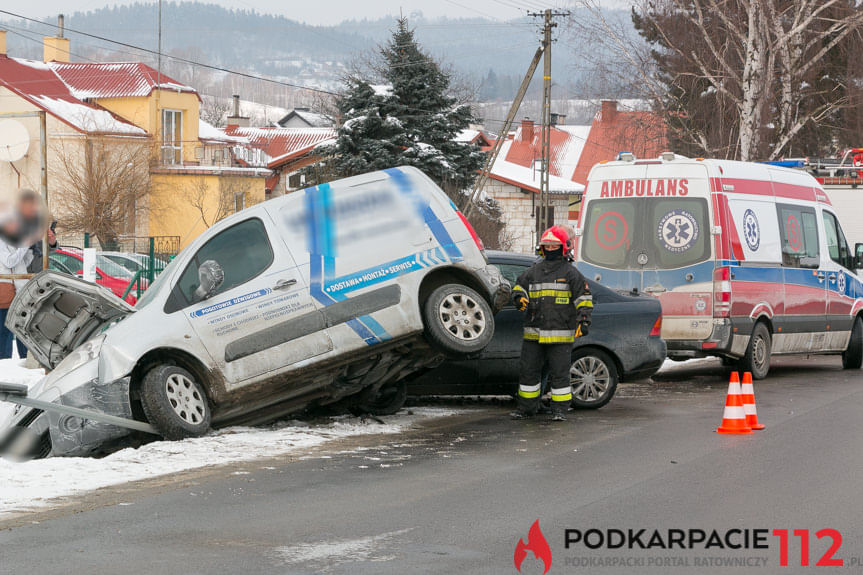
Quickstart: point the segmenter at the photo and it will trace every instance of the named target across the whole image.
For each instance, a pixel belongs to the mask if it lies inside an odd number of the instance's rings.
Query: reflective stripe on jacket
[[[565,260],[548,261],[543,259],[519,276],[513,290],[514,297],[528,297],[527,313],[524,324],[524,339],[544,343],[563,343],[572,342],[580,335],[579,324],[583,321],[590,321],[593,304],[588,285],[582,274],[569,262]]]

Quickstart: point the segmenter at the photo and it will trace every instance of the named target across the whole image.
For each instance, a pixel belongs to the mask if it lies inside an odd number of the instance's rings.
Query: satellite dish
[[[11,119],[0,120],[0,161],[11,162],[19,160],[25,156],[29,148],[30,140],[30,135],[27,129],[21,122]]]

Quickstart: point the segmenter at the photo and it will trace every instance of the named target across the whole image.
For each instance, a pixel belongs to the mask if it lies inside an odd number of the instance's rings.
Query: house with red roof
[[[658,157],[668,146],[662,119],[650,112],[638,111],[618,111],[617,101],[605,100],[591,125],[555,125],[551,127],[550,140],[549,215],[554,224],[574,225],[578,218],[582,194],[587,184],[587,176],[592,166],[601,161],[615,159],[620,152],[633,152],[639,157]],[[535,223],[541,206],[539,197],[542,153],[541,130],[532,120],[525,118],[514,132],[501,137],[506,138],[497,159],[491,169],[485,189],[486,194],[496,200],[502,209],[509,241],[514,252],[532,253],[536,244]]]
[[[22,157],[0,164],[0,185],[5,189],[40,188],[40,118],[20,114],[45,113],[48,159],[48,199],[63,240],[90,230],[72,214],[83,210],[82,203],[98,201],[87,194],[111,194],[111,189],[95,191],[83,176],[95,161],[109,180],[137,162],[148,176],[140,194],[135,191],[134,206],[110,234],[118,241],[126,236],[167,236],[179,238],[180,246],[185,245],[218,219],[238,209],[265,199],[266,180],[274,173],[265,166],[248,166],[237,159],[235,150],[250,143],[244,136],[225,134],[199,119],[200,98],[196,90],[140,62],[71,62],[69,40],[61,36],[45,38],[43,61],[12,57],[6,53],[5,31],[0,30],[0,120],[17,124],[5,132],[28,134],[28,148]],[[110,165],[122,150],[125,161]]]

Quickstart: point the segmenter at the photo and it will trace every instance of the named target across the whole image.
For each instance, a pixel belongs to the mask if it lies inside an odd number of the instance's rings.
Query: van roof
[[[752,181],[773,181],[773,195],[779,197],[825,203],[830,204],[829,199],[818,181],[810,174],[801,170],[758,163],[719,159],[687,158],[676,154],[673,159],[658,158],[654,159],[637,159],[630,161],[616,160],[595,165],[591,170],[588,181],[594,179],[597,170],[659,164],[668,166],[673,165],[703,165],[707,168],[709,177],[721,179],[723,191],[761,195],[769,195],[756,186],[746,185]]]

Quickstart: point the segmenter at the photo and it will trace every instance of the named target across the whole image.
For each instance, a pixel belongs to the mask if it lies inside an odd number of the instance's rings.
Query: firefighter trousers
[[[520,362],[519,388],[517,398],[517,404],[519,411],[529,415],[535,414],[539,408],[542,389],[542,373],[544,365],[548,365],[549,382],[552,395],[551,408],[553,413],[566,413],[572,399],[570,378],[571,355],[574,343],[562,343],[542,344],[535,341],[523,340]]]

